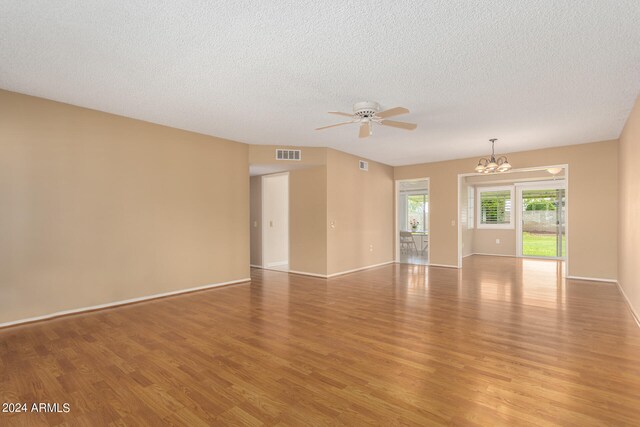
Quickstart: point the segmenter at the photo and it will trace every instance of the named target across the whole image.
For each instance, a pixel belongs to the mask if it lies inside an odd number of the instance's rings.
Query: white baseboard
[[[274,262],[266,264],[265,268],[276,267],[286,265],[288,264],[288,261],[282,261],[278,262]]]
[[[277,272],[286,273],[292,272],[292,271],[280,268],[278,268],[275,266],[271,267],[257,266],[252,265],[251,267],[269,271],[273,271]]]
[[[298,271],[290,270],[289,273],[297,274],[315,277],[324,278],[332,278],[338,276],[360,271],[382,266],[394,263],[394,261],[389,261],[381,263],[367,266],[366,266],[350,270],[325,275],[317,273],[313,273]]]
[[[573,276],[567,276],[565,277],[566,279],[577,280],[592,281],[609,283],[613,283],[614,284],[618,282],[614,279],[597,278],[589,277],[575,276],[571,275]]]
[[[329,278],[335,277],[337,276],[351,273],[364,270],[382,266],[394,263],[394,261],[387,261],[385,262],[376,264],[358,268],[339,272],[330,274],[325,277]]]
[[[453,268],[458,269],[459,267],[454,265],[438,264],[433,263],[429,263],[428,266],[431,267],[438,267],[449,268]]]
[[[289,270],[289,273],[301,275],[316,277],[321,278],[327,278],[327,275],[317,273],[313,273],[300,271]]]
[[[287,263],[281,264],[282,263],[279,263],[275,264],[271,264],[268,266],[250,264],[250,267],[260,269],[272,271],[283,272],[287,273],[288,272],[292,272],[292,271],[279,268],[275,268],[278,267],[276,266],[287,265]]]
[[[453,268],[458,269],[459,267],[454,265],[440,264],[431,263],[425,264],[417,264],[405,263],[399,261],[399,260],[393,261],[398,264],[415,265],[424,265],[425,267],[430,266],[434,267]]]
[[[630,301],[619,282],[615,281],[618,288],[623,296],[627,304],[638,327],[640,327],[640,316],[636,311]]]
[[[39,316],[2,323],[0,323],[0,328],[49,319],[67,315],[97,310],[130,304],[143,301],[161,298],[169,296],[192,292],[217,287],[250,282],[251,278],[246,278],[237,280],[206,285],[162,293],[149,295],[130,299],[117,301],[109,303],[61,311]]]
[[[517,256],[515,255],[500,254],[484,253],[473,253],[466,256],[465,257],[471,256],[471,255],[490,256],[506,257],[517,258]]]

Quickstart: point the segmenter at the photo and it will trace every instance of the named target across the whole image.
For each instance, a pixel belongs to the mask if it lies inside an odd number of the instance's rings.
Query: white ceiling
[[[253,144],[327,146],[393,165],[407,164],[486,154],[490,147],[487,138],[498,137],[497,152],[507,152],[617,138],[640,88],[640,2],[636,0],[496,0],[481,2],[443,0],[435,1],[242,1],[60,0],[54,1],[0,0],[0,87],[11,90]],[[391,128],[376,128],[373,137],[358,140],[356,124],[314,132],[315,127],[340,122],[340,118],[325,113],[331,110],[349,111],[354,101],[377,100],[383,108],[405,106],[413,113],[396,119],[419,123],[414,132]]]

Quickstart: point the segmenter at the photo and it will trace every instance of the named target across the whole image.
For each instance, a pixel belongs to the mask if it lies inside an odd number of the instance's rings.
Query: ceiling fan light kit
[[[376,124],[410,130],[416,129],[417,125],[413,123],[402,122],[389,120],[387,118],[409,113],[409,110],[403,107],[397,107],[382,111],[378,102],[366,101],[354,104],[353,109],[353,113],[348,113],[333,111],[328,113],[342,116],[351,117],[350,121],[343,122],[315,129],[319,130],[355,123],[360,124],[359,135],[360,138],[365,138],[373,134],[373,125]]]
[[[498,140],[494,138],[489,140],[492,144],[492,152],[490,157],[483,158],[479,159],[478,164],[474,170],[478,173],[500,173],[509,171],[512,167],[508,161],[506,156],[501,156],[496,159],[494,149],[494,143]]]

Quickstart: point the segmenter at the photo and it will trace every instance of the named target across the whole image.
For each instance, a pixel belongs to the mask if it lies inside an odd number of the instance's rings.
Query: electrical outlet
[[[253,223],[253,227],[256,228],[258,227],[258,221],[254,221]]]
[[[374,251],[374,247],[373,245],[369,245],[369,251],[372,252]]]
[[[334,220],[330,221],[330,228],[335,229],[336,225]]]

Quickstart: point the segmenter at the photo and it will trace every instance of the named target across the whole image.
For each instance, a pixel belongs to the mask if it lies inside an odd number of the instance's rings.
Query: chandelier
[[[479,160],[478,164],[475,169],[476,172],[481,173],[486,173],[505,172],[509,171],[512,167],[507,160],[506,156],[501,156],[496,159],[494,152],[494,144],[497,139],[494,138],[489,140],[492,144],[492,153],[490,157],[482,158]]]

